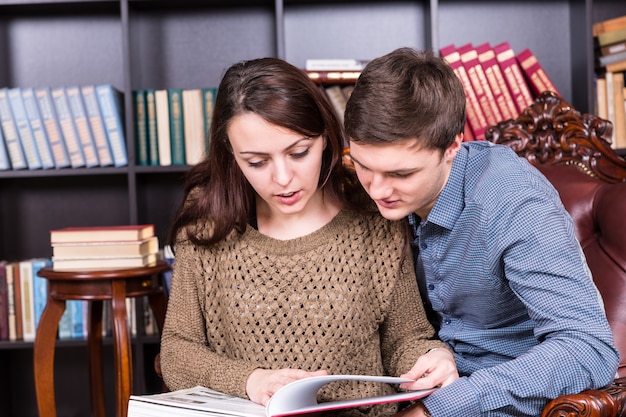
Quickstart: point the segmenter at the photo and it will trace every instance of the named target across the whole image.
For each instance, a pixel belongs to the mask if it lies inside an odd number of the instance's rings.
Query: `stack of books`
[[[53,255],[52,260],[53,269],[61,271],[102,270],[121,269],[150,266],[154,265],[158,258],[159,245],[158,238],[155,234],[154,225],[129,225],[94,227],[70,227],[51,231],[50,235]]]
[[[593,33],[595,50],[596,82],[596,115],[613,123],[612,144],[614,148],[626,148],[626,88],[624,77],[626,69],[626,16],[615,18],[598,22],[593,25]]]

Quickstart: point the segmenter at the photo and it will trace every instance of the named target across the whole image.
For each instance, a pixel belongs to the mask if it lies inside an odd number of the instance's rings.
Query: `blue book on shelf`
[[[33,88],[24,88],[21,90],[25,111],[31,127],[43,169],[55,168],[55,163],[54,158],[43,120],[41,116]]]
[[[45,129],[52,153],[56,169],[71,167],[71,161],[65,143],[63,135],[52,97],[51,91],[49,87],[41,87],[34,89],[34,94],[37,102],[43,125]]]
[[[86,163],[79,137],[70,108],[69,102],[64,87],[54,87],[51,92],[57,116],[65,142],[66,147],[70,158],[72,168],[85,167]]]
[[[75,339],[78,338],[82,338],[86,336],[84,329],[84,310],[83,305],[87,301],[77,300],[70,300],[73,302],[68,302],[71,313],[71,337]]]
[[[6,151],[6,147],[4,137],[1,126],[0,127],[0,170],[7,170],[11,168],[11,167],[8,155]]]
[[[117,167],[128,165],[123,118],[123,96],[121,92],[109,84],[96,85],[96,92],[99,102],[110,146],[113,154],[114,164]]]
[[[66,303],[66,308],[59,322],[58,331],[58,338],[62,340],[71,339],[72,337],[72,304],[82,302],[78,300],[67,300]]]
[[[80,87],[88,119],[93,135],[99,161],[101,166],[109,166],[113,165],[113,157],[105,128],[103,119],[95,89],[95,86],[89,85]]]
[[[38,271],[43,268],[52,265],[51,259],[46,258],[37,258],[32,260],[33,284],[34,300],[34,308],[35,328],[37,328],[40,319],[47,302],[48,294],[48,280],[37,275]]]
[[[8,155],[10,160],[12,169],[16,170],[28,168],[26,159],[20,140],[19,135],[9,101],[8,88],[0,88],[0,122]]]
[[[70,109],[82,148],[86,167],[95,167],[100,165],[93,133],[88,119],[87,114],[80,87],[76,86],[66,87],[66,96],[67,94]]]
[[[11,88],[8,90],[9,102],[11,107],[18,132],[29,170],[42,169],[42,164],[37,147],[34,136],[26,111],[20,88]]]

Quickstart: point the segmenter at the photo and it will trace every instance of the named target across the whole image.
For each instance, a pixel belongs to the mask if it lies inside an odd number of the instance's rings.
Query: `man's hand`
[[[417,390],[426,389],[434,387],[446,386],[459,378],[459,376],[454,358],[451,352],[446,349],[440,348],[430,351],[420,357],[410,371],[400,376],[412,379],[415,381],[400,384],[400,388],[408,390]]]
[[[291,382],[308,377],[328,375],[327,371],[323,370],[312,372],[308,372],[303,370],[287,368],[276,370],[259,369],[253,371],[248,378],[246,384],[246,392],[249,398],[254,402],[266,406],[270,398],[277,390]]]

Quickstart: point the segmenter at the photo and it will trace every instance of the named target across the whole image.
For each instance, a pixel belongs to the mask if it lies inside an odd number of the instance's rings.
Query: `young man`
[[[551,184],[525,160],[507,147],[484,142],[463,142],[465,99],[462,84],[447,63],[431,53],[402,48],[371,61],[360,77],[348,103],[345,115],[346,132],[350,141],[350,152],[358,177],[384,217],[396,220],[407,218],[412,231],[417,278],[422,298],[441,339],[453,349],[461,377],[404,412],[412,416],[539,416],[547,401],[560,395],[604,386],[614,378],[619,360],[599,296],[574,233],[574,225]]]

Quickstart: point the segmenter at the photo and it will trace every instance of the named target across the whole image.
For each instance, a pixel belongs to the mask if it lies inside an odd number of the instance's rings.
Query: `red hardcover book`
[[[552,91],[557,94],[560,95],[558,91],[540,63],[530,49],[526,48],[516,56],[528,83],[536,97],[545,91]]]
[[[503,119],[503,117],[494,96],[483,69],[478,59],[478,53],[470,42],[458,48],[462,63],[466,70],[477,99],[489,126],[493,126]]]
[[[467,103],[466,107],[467,121],[472,131],[473,135],[476,140],[484,140],[484,133],[488,124],[484,114],[479,104],[466,70],[462,63],[460,54],[454,45],[449,45],[440,50],[441,57],[446,60],[456,74],[460,79],[463,85],[465,91]]]
[[[489,42],[476,46],[476,50],[478,54],[478,59],[484,71],[487,80],[490,86],[494,99],[498,106],[502,115],[503,120],[514,119],[518,114],[516,106],[503,74],[497,62],[495,53]]]
[[[533,97],[523,75],[521,68],[509,43],[506,41],[493,47],[496,55],[496,59],[501,69],[517,108],[518,113],[522,112],[524,109],[533,103]]]
[[[0,340],[9,340],[8,301],[8,291],[7,287],[8,285],[6,277],[6,273],[7,261],[0,261]]]

